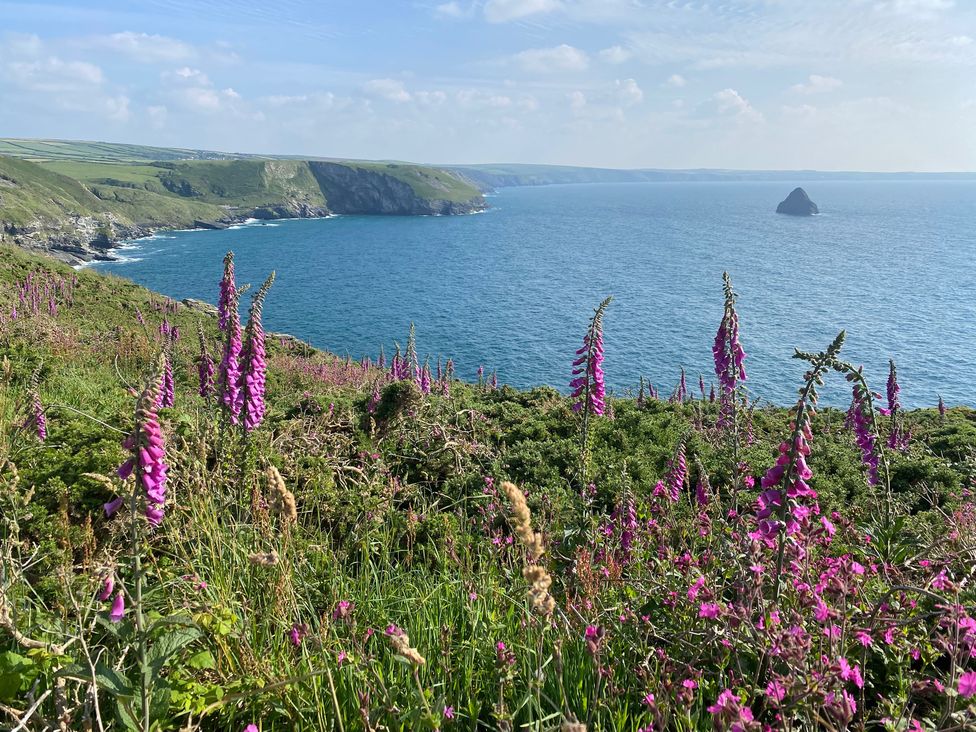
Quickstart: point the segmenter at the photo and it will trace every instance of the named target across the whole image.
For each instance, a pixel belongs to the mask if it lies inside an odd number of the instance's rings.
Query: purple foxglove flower
[[[165,360],[162,386],[155,406],[158,408],[170,408],[174,406],[175,402],[175,394],[173,374],[170,360],[168,356],[164,354],[164,360]]]
[[[726,271],[723,275],[725,298],[724,312],[712,348],[715,372],[719,382],[720,396],[719,427],[727,426],[731,421],[736,399],[735,393],[739,382],[747,379],[744,363],[746,355],[739,340],[739,325],[737,312],[735,307],[737,296],[733,289],[729,275]]]
[[[124,503],[124,498],[118,497],[104,504],[103,508],[107,517],[112,517]],[[131,466],[129,469],[129,473],[131,473]]]
[[[851,427],[854,433],[855,440],[861,452],[862,462],[867,470],[867,481],[870,486],[876,486],[879,481],[878,471],[880,458],[878,453],[877,438],[871,428],[870,408],[869,396],[859,382],[853,382],[853,395],[851,408],[852,422]]]
[[[612,296],[605,299],[596,310],[583,340],[583,346],[576,351],[576,358],[573,362],[573,378],[569,384],[572,389],[573,411],[582,412],[585,420],[591,415],[601,416],[605,411],[605,379],[602,365],[604,358],[603,331],[602,326],[604,314],[612,299]]]
[[[218,326],[221,330],[225,330],[229,324],[230,312],[232,308],[236,311],[237,305],[237,291],[235,282],[234,259],[233,251],[229,251],[224,257],[224,271],[219,287],[218,310]]]
[[[377,358],[376,366],[378,369],[383,370],[386,368],[386,358],[384,350],[382,346],[381,346],[378,359]]]
[[[420,389],[423,394],[430,394],[431,388],[431,371],[428,363],[425,364],[421,372]]]
[[[40,398],[39,389],[40,366],[33,373],[30,381],[29,390],[30,403],[29,406],[29,413],[24,423],[24,429],[33,429],[36,437],[40,442],[44,442],[47,436],[46,423],[46,417],[43,405]]]
[[[680,498],[681,491],[687,479],[688,473],[686,459],[686,448],[684,438],[679,443],[674,455],[668,464],[668,470],[664,482],[668,496],[672,502],[677,502]]]
[[[105,576],[103,583],[103,588],[98,596],[98,601],[107,601],[114,591],[114,577],[111,573]]]
[[[229,416],[230,424],[237,425],[243,402],[240,389],[242,336],[236,296],[228,310],[226,326],[226,336],[222,358],[218,370],[217,386],[220,399]]]
[[[939,394],[938,401],[938,410],[940,417],[945,418],[947,411],[946,406],[942,397]]]
[[[381,399],[381,394],[379,386],[379,382],[378,380],[373,383],[373,391],[367,403],[367,412],[372,415],[375,414]]]
[[[275,277],[275,272],[272,272],[252,300],[241,356],[242,369],[239,378],[239,389],[243,404],[245,430],[249,432],[257,428],[263,419],[266,409],[265,397],[266,369],[265,333],[263,329],[262,318],[263,303]]]
[[[117,623],[121,621],[125,613],[125,602],[123,593],[119,591],[112,604],[109,617],[112,623]]]
[[[163,384],[165,365],[165,357],[161,354],[155,371],[137,401],[134,430],[123,442],[123,446],[133,454],[117,471],[123,480],[134,472],[136,477],[134,490],[143,495],[145,515],[152,526],[158,526],[163,519],[166,496],[166,484],[168,467],[165,458],[165,446],[161,429],[156,412],[156,406]],[[120,498],[105,505],[107,515],[114,513],[122,503]]]
[[[201,397],[208,398],[214,390],[214,384],[215,366],[208,349],[203,331],[202,325],[198,327],[198,333],[200,345],[200,353],[197,359],[199,382],[199,390],[198,392]]]

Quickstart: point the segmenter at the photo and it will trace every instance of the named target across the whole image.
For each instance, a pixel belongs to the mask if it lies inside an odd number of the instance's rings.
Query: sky
[[[430,163],[523,162],[613,167],[961,171],[976,171],[976,0],[315,0],[207,0],[0,2],[0,136],[98,140],[243,152],[405,160]]]

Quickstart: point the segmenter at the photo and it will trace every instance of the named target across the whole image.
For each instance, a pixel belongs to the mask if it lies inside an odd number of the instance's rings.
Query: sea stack
[[[777,207],[776,212],[779,213],[797,216],[808,216],[820,213],[819,212],[817,205],[811,201],[809,197],[802,187],[796,187]]]

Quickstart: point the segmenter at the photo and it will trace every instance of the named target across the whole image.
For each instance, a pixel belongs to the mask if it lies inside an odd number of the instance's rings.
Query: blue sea
[[[711,344],[723,310],[722,271],[729,270],[738,294],[741,329],[752,396],[779,404],[792,404],[804,367],[791,358],[794,348],[821,351],[842,328],[848,332],[843,357],[864,367],[870,383],[883,393],[890,357],[897,362],[905,407],[935,406],[941,393],[947,404],[976,405],[976,181],[798,181],[792,182],[712,182],[567,185],[502,189],[488,198],[492,208],[484,214],[453,217],[342,217],[249,224],[222,231],[168,232],[132,243],[119,252],[122,261],[94,265],[178,299],[189,297],[215,302],[224,252],[235,250],[239,282],[259,284],[273,268],[278,274],[264,311],[268,330],[291,333],[319,347],[357,358],[404,344],[410,323],[415,322],[419,353],[454,358],[460,378],[475,380],[478,365],[518,388],[546,384],[567,389],[571,362],[595,306],[608,294],[615,296],[605,319],[607,385],[620,395],[635,389],[641,374],[667,395],[685,367],[690,385],[712,380]],[[773,213],[794,185],[802,185],[823,212],[818,217],[796,218]],[[823,401],[841,406],[851,399],[846,382],[834,374],[822,391]]]

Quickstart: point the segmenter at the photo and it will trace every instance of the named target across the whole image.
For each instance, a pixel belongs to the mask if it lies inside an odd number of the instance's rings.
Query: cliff
[[[486,203],[477,188],[453,173],[433,168],[395,163],[332,162],[289,159],[261,159],[136,161],[44,160],[36,162],[0,155],[0,242],[9,242],[29,250],[45,252],[72,264],[111,256],[108,251],[120,241],[174,228],[217,228],[248,218],[322,217],[333,213],[391,215],[460,214],[484,209]]]

